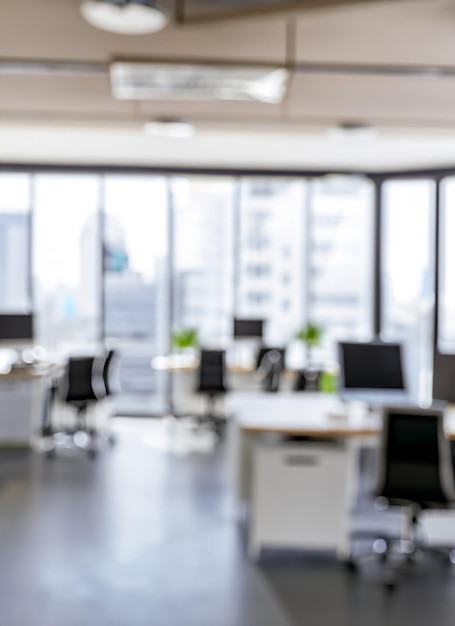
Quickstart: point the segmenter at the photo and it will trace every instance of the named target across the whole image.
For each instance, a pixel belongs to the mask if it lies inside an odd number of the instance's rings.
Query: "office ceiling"
[[[348,123],[375,126],[385,135],[396,133],[409,137],[416,133],[426,137],[423,146],[432,132],[438,134],[438,139],[455,136],[455,0],[302,0],[298,2],[277,0],[161,0],[174,19],[163,32],[145,36],[114,35],[97,30],[85,23],[79,12],[79,0],[16,0],[10,3],[0,3],[0,127],[58,127],[141,134],[145,121],[173,117],[192,121],[200,133],[250,133],[286,136],[321,136],[327,128]],[[259,62],[287,65],[291,70],[291,79],[284,102],[274,105],[255,102],[214,102],[116,101],[111,94],[108,69],[110,60],[123,58],[152,60],[199,61],[240,63]],[[301,161],[294,155],[277,163],[293,165]],[[444,161],[452,151],[452,144],[443,144]],[[386,166],[386,152],[381,152],[382,165]],[[360,167],[364,157],[358,152],[357,161]],[[422,165],[428,162],[422,154]]]
[[[16,0],[0,6],[0,123],[29,121],[62,124],[118,125],[131,128],[153,118],[174,116],[192,120],[200,128],[249,128],[293,132],[297,129],[318,129],[346,122],[364,123],[386,128],[455,128],[455,2],[451,0],[393,0],[389,2],[374,0],[319,0],[319,4],[337,4],[329,8],[295,11],[195,24],[171,25],[162,32],[147,36],[112,35],[95,29],[85,23],[79,14],[79,0]],[[111,59],[125,57],[159,59],[289,63],[294,70],[285,102],[276,105],[247,102],[117,102],[111,96],[107,64]],[[249,0],[187,0],[184,4],[187,15],[199,15],[249,7],[262,11],[280,4],[284,7],[307,3]],[[57,73],[54,66],[44,75],[27,66],[14,69],[2,67],[5,61],[63,62]],[[443,68],[448,75],[412,75],[415,66]],[[94,66],[94,71],[74,71],[74,61]],[[171,11],[179,0],[169,0],[166,7]]]

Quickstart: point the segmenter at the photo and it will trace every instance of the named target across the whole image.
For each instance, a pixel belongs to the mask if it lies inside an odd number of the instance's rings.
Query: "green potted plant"
[[[172,344],[173,348],[180,352],[187,350],[191,348],[197,348],[199,340],[197,328],[191,328],[182,328],[173,332],[172,335]]]
[[[316,324],[312,322],[308,322],[305,326],[298,331],[296,338],[297,339],[305,343],[307,347],[307,367],[312,367],[312,354],[314,349],[320,344],[322,337],[323,332],[321,327]]]
[[[321,342],[323,332],[320,326],[313,322],[309,322],[297,332],[296,339],[302,342],[306,345],[307,351],[306,366],[299,374],[299,379],[297,385],[297,389],[312,391],[316,391],[320,389],[320,385],[321,373],[315,365],[313,359],[313,351]]]

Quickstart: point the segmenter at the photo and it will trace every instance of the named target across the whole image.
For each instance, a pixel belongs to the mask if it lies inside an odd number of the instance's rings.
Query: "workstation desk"
[[[228,439],[229,455],[234,500],[237,512],[248,512],[249,524],[249,553],[254,558],[258,557],[263,546],[327,549],[336,549],[340,558],[347,558],[351,552],[350,531],[350,515],[358,490],[360,448],[366,446],[377,446],[381,429],[381,412],[367,410],[357,403],[345,405],[334,395],[318,393],[238,393],[229,394],[227,402],[230,415]],[[424,521],[429,540],[455,541],[455,517],[446,512],[429,512]],[[445,430],[448,437],[455,441],[455,410],[449,407],[445,417]]]

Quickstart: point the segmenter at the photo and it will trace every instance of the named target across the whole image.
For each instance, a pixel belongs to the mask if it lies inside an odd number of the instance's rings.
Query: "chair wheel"
[[[55,448],[46,451],[45,455],[46,459],[52,460],[56,458],[56,452]]]
[[[95,460],[98,455],[98,451],[95,449],[88,449],[87,452],[88,457],[93,460],[94,458]]]
[[[353,574],[355,574],[358,572],[359,568],[357,563],[354,559],[350,558],[343,562],[347,571]]]
[[[389,573],[385,575],[383,583],[385,589],[389,592],[391,592],[395,590],[397,586],[397,582],[396,575],[392,573]]]
[[[111,433],[112,434],[109,434],[107,438],[108,444],[112,447],[116,445],[117,443],[117,436]]]

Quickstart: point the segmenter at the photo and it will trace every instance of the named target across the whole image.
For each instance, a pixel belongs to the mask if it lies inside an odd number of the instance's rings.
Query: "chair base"
[[[58,450],[75,450],[85,452],[89,458],[95,458],[103,448],[108,446],[113,447],[116,443],[116,436],[112,433],[107,432],[105,433],[97,431],[93,429],[68,429],[70,430],[59,431],[52,433],[47,433],[43,440],[43,450],[47,458],[51,459],[56,457]]]
[[[225,416],[205,415],[201,416],[195,416],[198,426],[207,425],[212,429],[220,440],[224,435],[226,427],[227,419]]]
[[[418,517],[412,507],[408,519],[409,523],[403,535],[398,537],[376,536],[370,552],[358,555],[352,553],[345,561],[346,566],[350,572],[357,573],[360,569],[362,564],[372,560],[378,561],[383,565],[382,582],[385,588],[390,591],[396,588],[402,574],[406,574],[408,568],[416,565],[420,560],[431,556],[440,560],[442,564],[455,564],[455,546],[431,546],[426,543],[424,538],[419,531]]]
[[[76,410],[75,421],[71,427],[56,427],[55,422],[50,414],[48,419],[42,430],[42,448],[48,458],[54,458],[59,450],[71,449],[84,452],[91,458],[95,458],[104,446],[113,446],[116,442],[116,436],[109,431],[105,432],[95,427],[95,420],[90,418],[89,411],[90,403],[84,402],[72,404]]]
[[[389,548],[385,554],[374,553],[365,557],[351,556],[344,562],[349,572],[355,573],[359,572],[362,564],[371,559],[379,560],[383,564],[382,583],[385,589],[391,591],[397,587],[401,577],[405,575],[410,567],[414,568],[422,558],[431,556],[439,559],[442,565],[455,565],[455,550],[453,547],[441,548],[426,546],[414,546],[410,552],[406,549],[403,550],[399,549],[395,551]]]
[[[206,411],[201,415],[194,416],[199,426],[200,425],[207,425],[212,428],[219,439],[224,435],[227,420],[226,416],[217,414],[216,409],[216,401],[221,395],[217,393],[207,393],[207,404]]]

